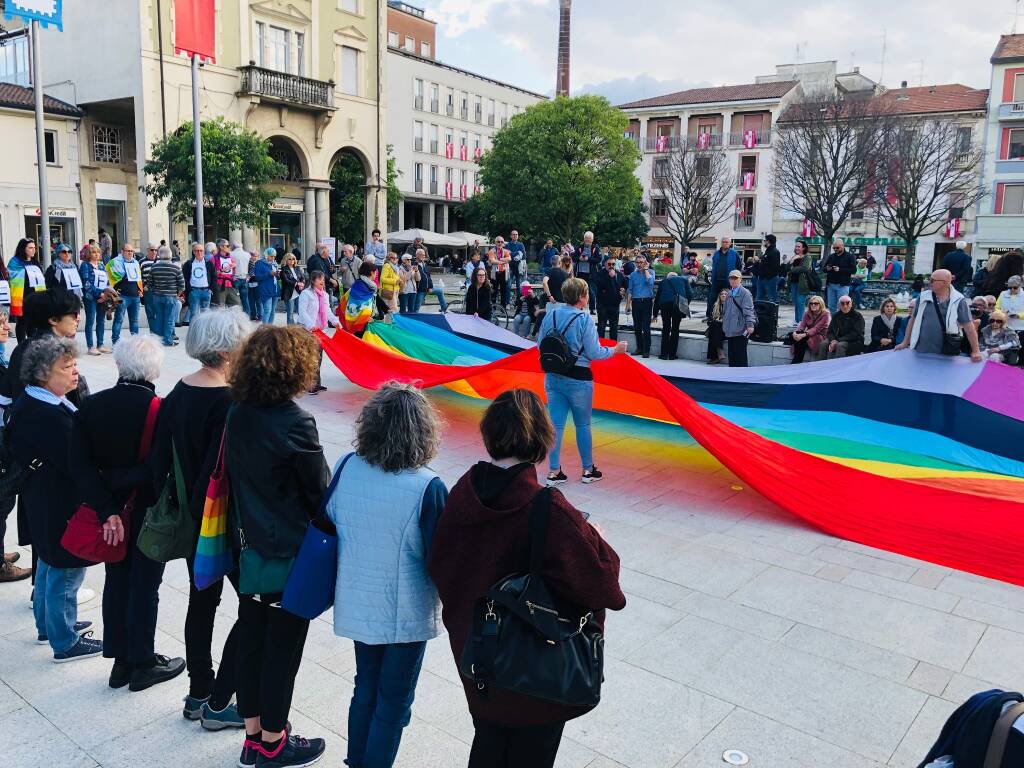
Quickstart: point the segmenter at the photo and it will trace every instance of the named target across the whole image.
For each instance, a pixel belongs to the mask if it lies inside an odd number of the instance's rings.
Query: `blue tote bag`
[[[338,541],[336,532],[326,513],[326,506],[336,487],[345,464],[353,454],[348,454],[338,469],[325,493],[318,517],[310,521],[308,528],[286,583],[281,604],[285,610],[307,620],[314,620],[333,605],[337,578],[337,557]]]

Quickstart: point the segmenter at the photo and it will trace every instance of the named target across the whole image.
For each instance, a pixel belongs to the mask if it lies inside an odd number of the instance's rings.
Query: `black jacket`
[[[821,265],[821,270],[826,274],[826,283],[844,286],[850,285],[852,275],[856,268],[856,264],[853,255],[848,251],[844,250],[840,255],[834,252],[828,255]],[[829,268],[833,266],[838,267],[838,272],[832,272]]]
[[[948,270],[952,273],[954,285],[961,290],[967,285],[972,282],[973,274],[973,270],[970,255],[960,249],[956,249],[944,255],[942,263],[942,268]]]
[[[467,288],[465,303],[467,316],[475,314],[481,318],[487,320],[491,320],[491,293],[489,285],[485,282],[483,286],[478,286],[474,284]]]
[[[231,521],[233,530],[240,523],[246,544],[267,558],[289,558],[296,554],[304,538],[309,521],[318,514],[323,495],[330,481],[330,471],[324,457],[313,416],[299,407],[293,400],[269,406],[235,405],[228,414],[225,447],[225,458],[233,502],[239,517]]]
[[[40,337],[38,333],[17,345],[10,355],[6,375],[0,378],[0,394],[9,398],[12,402],[18,400],[25,387],[21,379],[21,362],[24,354],[34,340]],[[78,389],[67,395],[67,399],[78,408],[82,403],[89,395],[89,388],[84,376],[80,374]]]
[[[588,260],[584,255],[583,244],[576,248],[573,254],[574,272],[574,276],[588,281],[592,279],[601,268],[602,260],[602,256],[600,247],[596,242],[591,245],[591,252]],[[585,271],[581,268],[581,264],[589,266],[589,270]]]
[[[305,278],[301,267],[295,265],[294,270],[294,275],[291,274],[290,269],[286,267],[282,267],[280,273],[282,282],[281,293],[281,301],[288,302],[296,295],[296,291],[295,287],[297,282],[303,282]]]
[[[211,298],[214,303],[218,302],[219,293],[219,289],[217,277],[217,270],[211,257],[204,257],[207,275],[208,288],[211,292]],[[184,263],[182,268],[186,293],[187,295],[192,289],[191,282],[192,266],[194,259],[190,259]]]
[[[776,246],[769,246],[761,256],[759,261],[754,267],[754,273],[761,279],[770,279],[779,277],[781,269],[781,256],[780,252]]]
[[[848,354],[854,354],[862,348],[864,344],[865,321],[863,316],[856,309],[852,309],[847,313],[837,311],[831,318],[827,333],[828,339],[848,343]]]
[[[335,266],[329,261],[321,257],[318,253],[314,253],[307,261],[307,270],[310,274],[315,271],[321,271],[328,279],[334,276]]]
[[[592,279],[592,289],[595,293],[596,304],[603,308],[616,309],[622,301],[623,296],[621,292],[626,290],[628,283],[627,279],[620,271],[610,275],[606,269],[601,269]]]
[[[693,295],[689,280],[678,276],[666,278],[659,283],[655,298],[652,319],[657,317],[659,313],[670,313],[674,311],[677,297],[681,296],[692,302]]]
[[[38,459],[42,462],[38,469],[30,472],[20,496],[27,513],[28,526],[34,551],[46,564],[56,568],[77,568],[93,564],[81,560],[68,553],[60,544],[68,522],[78,507],[81,499],[70,471],[72,460],[70,449],[70,438],[72,426],[72,412],[63,405],[53,405],[29,396],[23,396],[14,404],[7,439],[14,454],[26,460]]]
[[[869,351],[892,350],[895,346],[895,340],[901,328],[902,324],[907,323],[906,318],[897,317],[891,332],[886,324],[879,315],[873,319],[870,332],[871,341],[869,347]],[[894,343],[882,348],[881,341],[887,338],[893,341]]]
[[[70,468],[82,501],[90,505],[102,520],[121,512],[133,490],[137,492],[130,530],[137,531],[145,509],[156,501],[151,470],[147,462],[139,460],[138,456],[148,408],[156,393],[152,384],[119,382],[114,387],[97,393],[85,401],[72,419],[71,454],[75,459]],[[112,430],[111,414],[116,414],[116,432]]]

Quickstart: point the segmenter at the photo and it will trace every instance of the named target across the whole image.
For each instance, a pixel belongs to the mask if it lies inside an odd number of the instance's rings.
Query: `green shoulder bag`
[[[193,556],[198,534],[198,525],[191,513],[177,452],[172,442],[173,468],[157,501],[147,512],[139,534],[137,546],[144,555],[154,561],[166,563],[176,559],[188,559]]]

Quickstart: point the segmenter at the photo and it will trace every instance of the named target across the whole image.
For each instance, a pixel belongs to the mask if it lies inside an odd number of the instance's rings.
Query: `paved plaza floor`
[[[621,557],[626,610],[608,616],[606,682],[600,707],[568,725],[557,765],[561,768],[706,768],[721,765],[724,750],[743,750],[755,768],[855,768],[916,766],[952,710],[971,693],[993,687],[1024,690],[1024,589],[839,540],[811,529],[746,487],[677,428],[599,414],[595,420],[596,458],[607,479],[589,487],[572,481],[562,488],[571,501],[594,516]],[[186,677],[137,693],[107,688],[108,662],[100,659],[56,666],[47,647],[35,645],[28,581],[0,586],[0,732],[5,768],[174,768],[236,765],[242,737],[239,732],[208,733],[180,717]],[[454,768],[466,765],[473,729],[448,644],[443,637],[430,644],[397,764],[406,768]],[[327,738],[324,766],[341,767],[345,752],[346,718],[355,669],[352,643],[335,636],[328,616],[312,624],[290,716],[298,734]],[[324,360],[326,392],[300,403],[314,414],[330,462],[350,449],[355,415],[367,396]],[[484,454],[476,426],[484,405],[457,395],[437,392],[432,397],[447,420],[443,450],[433,466],[449,485]],[[188,581],[182,561],[168,566],[161,594],[157,652],[182,656]],[[80,367],[95,392],[113,384],[117,377],[111,357],[82,357]],[[194,367],[180,347],[170,351],[157,389],[163,394]],[[236,599],[226,590],[213,644],[216,658],[236,612]],[[81,609],[103,637],[99,596]],[[579,464],[568,435],[564,467],[571,478],[579,478]],[[85,585],[102,592],[103,569],[90,568]],[[835,488],[835,494],[857,494],[857,488]]]

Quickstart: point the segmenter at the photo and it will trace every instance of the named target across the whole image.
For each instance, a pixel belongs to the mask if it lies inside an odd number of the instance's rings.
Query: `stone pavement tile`
[[[98,764],[89,754],[59,730],[40,713],[27,706],[0,715],[0,739],[5,746],[3,762],[4,768],[93,768]]]
[[[404,729],[400,750],[394,768],[426,768],[468,765],[470,745],[415,717],[408,727]],[[324,766],[339,765],[341,760],[330,762],[321,761]]]
[[[851,541],[839,539],[835,542],[834,546],[871,557],[909,566],[916,569],[935,570],[946,573],[953,572],[953,569],[927,561],[911,557],[894,552]]]
[[[451,648],[447,633],[428,643],[424,659],[423,668],[453,683],[461,685],[461,678]]]
[[[597,753],[572,739],[563,736],[556,758],[554,768],[589,768],[598,757]]]
[[[649,574],[695,590],[722,597],[727,597],[764,571],[768,566],[725,551],[690,543],[658,554],[651,554],[645,558],[643,564],[633,566]]]
[[[956,615],[990,624],[1024,634],[1024,612],[982,602],[967,598],[961,598],[953,612]]]
[[[984,629],[984,625],[844,585],[829,582],[776,568],[772,568],[754,579],[734,596],[735,600],[749,606],[915,658],[954,670],[960,669],[973,650]]]
[[[945,722],[959,704],[933,697],[929,697],[890,760],[892,766],[915,766],[920,763],[936,740]]]
[[[768,511],[756,502],[739,497],[731,503],[742,509],[747,508],[755,511],[729,530],[729,535],[758,543],[770,544],[775,547],[801,555],[810,555],[824,543],[833,543],[835,539],[810,527],[791,514],[776,507]]]
[[[586,768],[625,768],[627,767],[618,762],[604,756],[600,756],[586,766]]]
[[[852,569],[842,566],[831,564],[826,564],[819,569],[814,575],[819,578],[835,582],[842,582],[852,571]]]
[[[645,528],[638,528],[610,521],[602,524],[606,541],[615,549],[622,563],[635,570],[652,575],[651,566],[666,561],[675,561],[687,543],[662,535]]]
[[[197,724],[178,716],[173,718],[164,718],[129,729],[108,727],[104,729],[105,739],[89,750],[104,768],[136,768],[141,765],[150,768],[178,768],[184,765],[197,766],[232,766],[237,764],[244,737],[241,731],[232,729],[214,733],[205,731]],[[313,735],[299,730],[300,735]]]
[[[941,698],[958,704],[962,703],[975,694],[984,691],[1002,687],[994,682],[982,680],[959,673],[955,673],[941,694]]]
[[[468,744],[472,744],[474,729],[463,687],[425,670],[421,673],[416,689],[413,710],[413,716],[452,736]],[[347,712],[347,701],[343,708],[343,712]]]
[[[1020,691],[1024,689],[1024,666],[1019,661],[1024,658],[1024,635],[998,627],[989,627],[969,659],[963,668],[963,673],[969,676],[995,681],[1001,689]]]
[[[985,578],[961,572],[950,572],[935,589],[981,602],[1017,611],[1024,612],[1024,588]]]
[[[922,662],[921,661],[907,679],[907,684],[916,689],[940,697],[954,675],[953,671]]]
[[[807,574],[814,574],[823,566],[822,562],[813,558],[797,554],[766,543],[755,543],[748,540],[721,533],[710,533],[698,539],[697,543],[726,551],[762,562]]]
[[[910,579],[908,583],[929,589],[935,589],[951,571],[949,569],[936,566],[921,567]]]
[[[653,577],[624,566],[620,570],[620,586],[628,598],[636,596],[670,607],[674,606],[687,597],[693,591],[674,583]]]
[[[606,659],[601,705],[582,717],[566,723],[565,735],[599,753],[632,768],[669,768],[675,764],[732,710],[732,705],[662,676],[613,659]]]
[[[632,655],[629,661],[808,734],[881,762],[889,758],[923,703],[925,695],[862,671],[776,643],[769,642],[695,617],[687,617]],[[671,648],[679,651],[670,655],[666,650]]]
[[[897,682],[904,682],[919,662],[901,654],[895,653],[855,640],[813,627],[797,623],[782,640],[785,645]]]
[[[820,546],[812,555],[821,560],[897,580],[906,581],[915,573],[916,569],[911,566],[839,548],[830,544]]]
[[[32,589],[29,578],[22,581],[3,585],[3,598],[0,602],[0,631],[4,636],[27,630],[35,626],[34,617],[29,598]],[[26,560],[28,556],[23,554],[22,559]],[[15,527],[9,523],[8,529]]]
[[[831,768],[875,768],[878,764],[872,760],[744,709],[737,708],[713,731],[704,738],[675,768],[706,768],[723,764],[723,753],[728,749],[739,749],[748,755],[750,768],[781,768],[785,766],[819,766]]]
[[[693,615],[770,640],[779,640],[795,625],[793,621],[775,616],[747,607],[726,599],[718,598],[694,591],[677,605],[679,609]]]
[[[297,674],[293,697],[293,709],[302,713],[323,727],[341,736],[347,736],[347,713],[353,690],[352,680],[333,673],[305,658]]]
[[[0,683],[0,716],[25,706],[25,701],[19,696],[7,685]]]
[[[961,599],[957,596],[937,591],[931,588],[920,587],[904,581],[900,581],[859,570],[853,570],[850,575],[843,579],[844,584],[898,599],[944,612],[950,612]]]
[[[685,615],[682,611],[659,604],[640,597],[633,597],[628,599],[626,608],[622,611],[607,611],[605,619],[605,651],[607,655],[620,659],[626,658],[630,653],[653,637],[660,635],[663,631],[677,622]]]

